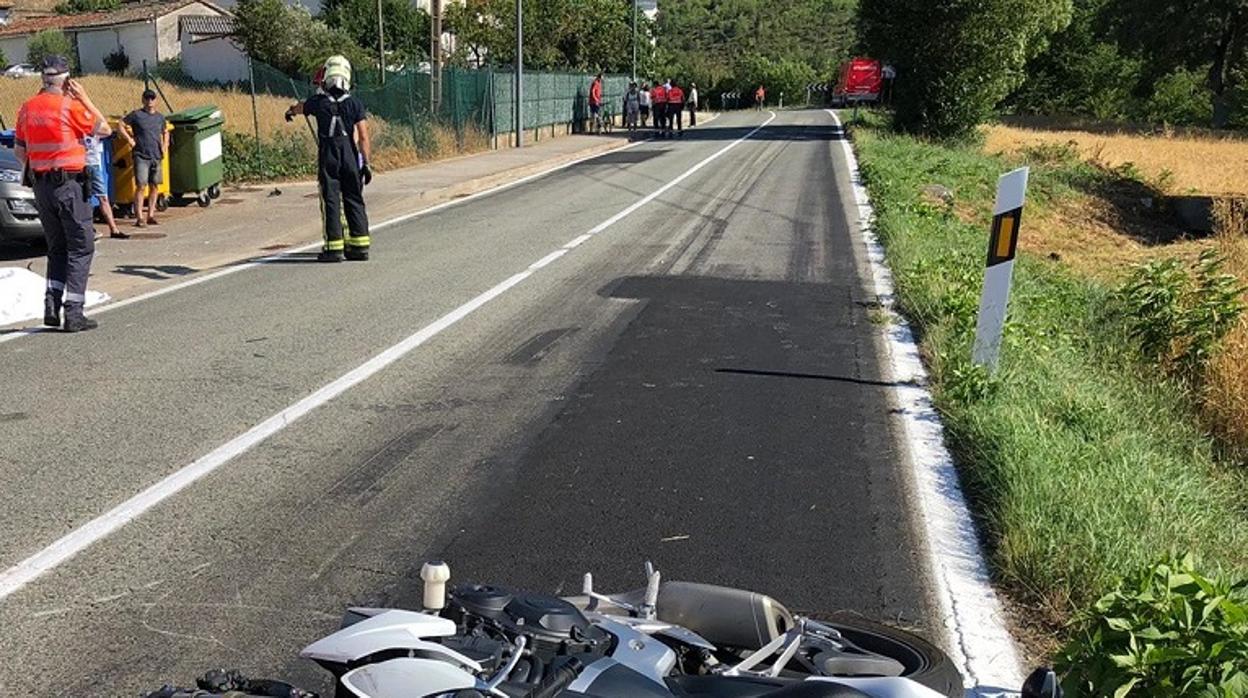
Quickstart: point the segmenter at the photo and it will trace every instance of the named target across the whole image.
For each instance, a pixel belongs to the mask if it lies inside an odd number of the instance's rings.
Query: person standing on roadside
[[[44,325],[74,332],[93,329],[99,324],[84,315],[85,295],[94,249],[94,230],[90,203],[91,175],[87,167],[84,140],[87,136],[106,137],[113,132],[82,86],[69,78],[69,63],[63,56],[47,56],[42,63],[42,90],[20,107],[15,130],[15,154],[34,189],[36,205],[47,243],[48,257]]]
[[[661,81],[655,85],[651,92],[654,128],[661,136],[665,128],[667,113],[667,90],[665,85]]]
[[[369,163],[371,159],[371,141],[368,128],[368,114],[362,101],[350,93],[351,81],[351,65],[344,56],[336,55],[327,59],[321,73],[323,81],[319,90],[305,101],[294,104],[285,112],[288,123],[297,115],[306,115],[315,119],[318,148],[317,155],[318,183],[323,221],[323,247],[317,258],[319,262],[367,261],[370,257],[371,239],[363,189],[372,182],[373,174]],[[344,240],[344,216],[347,230]]]
[[[629,89],[624,98],[623,103],[625,119],[625,126],[629,132],[637,130],[640,110],[640,97],[638,87],[636,82],[630,82]]]
[[[136,186],[135,203],[137,228],[158,224],[155,214],[159,187],[163,182],[163,160],[168,148],[168,135],[166,117],[155,109],[157,94],[148,88],[142,94],[142,108],[131,112],[122,120],[120,132],[132,149]],[[147,213],[144,212],[144,191],[146,187]]]
[[[652,105],[651,98],[651,92],[648,83],[643,83],[639,93],[639,104],[641,128],[647,128]]]
[[[670,136],[673,132],[673,126],[679,135],[683,135],[683,115],[685,96],[683,89],[678,84],[674,78],[669,84],[667,92],[668,96],[668,125],[667,130]]]
[[[691,82],[687,99],[687,103],[690,114],[689,123],[691,127],[696,127],[697,123],[697,112],[699,99],[699,95],[696,83]]]
[[[112,209],[112,204],[109,198],[105,179],[103,157],[104,144],[103,139],[90,134],[84,140],[84,145],[86,149],[86,163],[92,174],[92,196],[97,199],[99,212],[108,227],[110,238],[127,240],[130,236],[119,229],[115,220]]]
[[[603,75],[600,71],[595,77],[591,84],[589,94],[589,103],[592,123],[595,133],[599,134],[603,133],[602,107],[603,103]]]
[[[755,91],[755,105],[757,111],[761,111],[765,103],[766,93],[764,86],[761,83]]]

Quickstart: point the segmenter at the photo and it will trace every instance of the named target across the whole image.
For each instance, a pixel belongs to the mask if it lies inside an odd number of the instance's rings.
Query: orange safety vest
[[[683,103],[685,96],[683,90],[677,86],[673,85],[668,91],[667,98],[668,102],[671,103],[678,104]]]
[[[668,101],[667,90],[664,86],[658,86],[652,89],[652,103],[659,104],[665,103]]]
[[[85,168],[86,152],[83,139],[94,132],[94,120],[80,101],[63,95],[42,92],[24,103],[20,109],[15,131],[15,142],[26,149],[29,166],[36,172],[46,172],[51,170],[80,171]]]

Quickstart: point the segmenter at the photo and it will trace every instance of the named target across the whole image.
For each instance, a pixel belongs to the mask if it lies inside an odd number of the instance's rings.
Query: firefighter
[[[47,56],[42,63],[42,89],[37,95],[24,103],[19,110],[15,134],[15,154],[32,180],[37,210],[47,243],[48,259],[44,325],[74,332],[93,329],[98,323],[83,314],[88,278],[94,251],[94,231],[91,206],[92,172],[87,169],[84,139],[89,136],[101,138],[111,135],[112,129],[81,86],[68,78],[69,64],[63,56]]]
[[[323,217],[324,246],[317,259],[323,262],[338,262],[345,260],[366,261],[369,257],[370,241],[369,228],[362,188],[373,180],[370,165],[371,147],[367,126],[367,113],[361,101],[350,94],[351,66],[343,56],[332,56],[324,64],[320,87],[317,93],[305,101],[291,106],[286,113],[287,122],[302,113],[315,119],[318,145],[318,179]],[[344,217],[347,231],[344,239]]]

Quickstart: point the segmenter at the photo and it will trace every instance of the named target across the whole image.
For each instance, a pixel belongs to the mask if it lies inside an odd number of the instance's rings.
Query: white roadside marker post
[[[1021,220],[1030,168],[1023,167],[1001,176],[999,182],[976,332],[972,355],[973,364],[987,366],[990,372],[997,369],[1004,324],[1006,317]]]

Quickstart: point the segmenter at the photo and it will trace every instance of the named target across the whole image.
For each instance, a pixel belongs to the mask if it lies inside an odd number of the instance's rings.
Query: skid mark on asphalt
[[[4,599],[166,500],[284,429],[291,424],[377,374],[497,298],[506,294],[541,269],[557,260],[572,249],[569,243],[482,293],[401,341],[369,359],[362,364],[193,462],[174,472],[113,508],[68,533],[0,574],[0,600]],[[754,135],[776,119],[773,111],[762,124],[698,162],[656,190],[590,229],[582,237],[598,235],[658,198]],[[456,203],[451,202],[378,224],[374,229],[390,226]],[[169,287],[125,301],[109,307],[118,307],[175,290],[180,287]],[[186,285],[202,282],[230,272],[219,272],[187,281]],[[542,173],[502,187],[512,186],[546,175]],[[492,192],[484,192],[463,199],[467,200]]]

